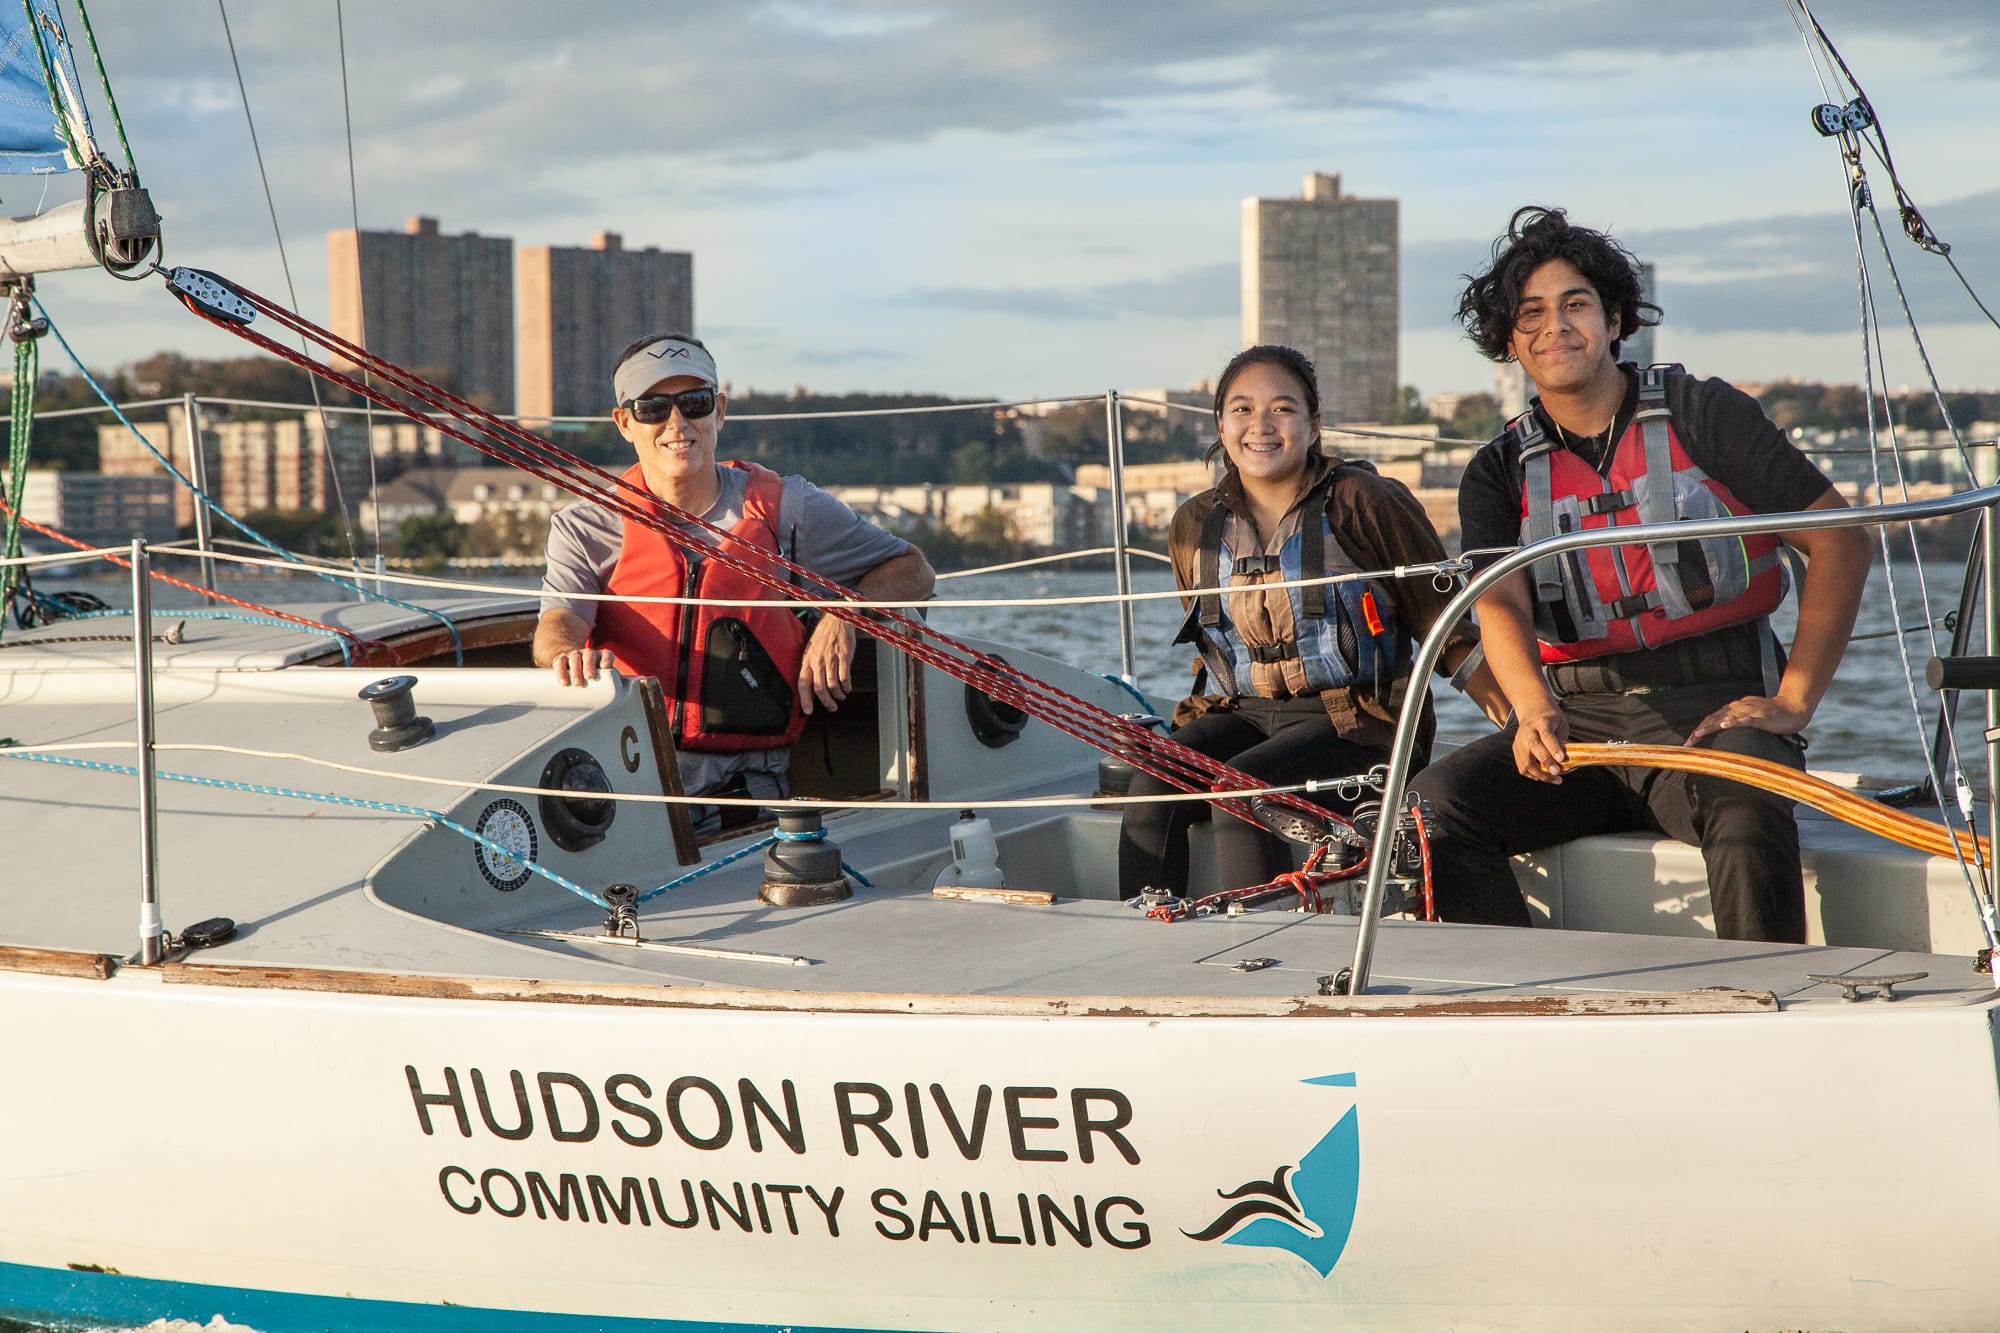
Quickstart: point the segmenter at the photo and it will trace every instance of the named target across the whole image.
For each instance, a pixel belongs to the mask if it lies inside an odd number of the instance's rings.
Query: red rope
[[[401,660],[394,648],[382,641],[363,639],[349,631],[318,621],[215,592],[157,570],[148,570],[152,579],[263,615],[334,635],[347,641],[355,654],[355,665],[397,665]],[[87,542],[19,515],[19,524],[42,535],[87,552],[93,550]],[[130,569],[130,560],[104,551],[97,556],[121,568]],[[0,498],[0,516],[14,516],[14,511]]]
[[[1422,801],[1412,799],[1411,810],[1420,857],[1422,897],[1426,922],[1435,922],[1439,920],[1435,904],[1427,826],[1424,818]]]
[[[715,546],[700,546],[704,556],[786,597],[799,588],[810,588],[824,611],[917,660],[1127,762],[1176,789],[1195,793],[1262,787],[1261,781],[1046,683],[1022,677],[1007,664],[939,632],[902,610],[854,608],[854,592],[660,500],[645,490],[386,361],[236,284],[225,284],[260,313],[382,383],[366,383],[237,322],[219,316],[168,284],[191,311],[286,361],[544,481],[594,502],[691,550],[699,545],[683,528],[695,528],[715,538]],[[1325,819],[1327,812],[1295,795],[1277,794],[1267,799]],[[1232,798],[1214,802],[1236,817],[1258,824],[1244,800]],[[389,395],[396,390],[432,411],[425,412]]]

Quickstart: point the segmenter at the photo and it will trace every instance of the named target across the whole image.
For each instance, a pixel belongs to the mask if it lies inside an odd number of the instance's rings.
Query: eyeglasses
[[[667,423],[677,407],[685,419],[691,421],[706,418],[715,411],[717,400],[715,388],[699,387],[675,393],[650,395],[628,401],[625,406],[635,421],[643,424],[656,425]]]

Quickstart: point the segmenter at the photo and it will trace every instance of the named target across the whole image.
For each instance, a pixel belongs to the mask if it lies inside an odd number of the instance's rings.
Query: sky
[[[1659,357],[1740,382],[1788,377],[1859,383],[1864,357],[1845,166],[1807,117],[1824,95],[1784,0],[741,0],[697,5],[680,0],[88,0],[139,171],[165,221],[166,262],[212,269],[324,322],[329,229],[399,229],[412,214],[523,244],[585,245],[596,232],[695,254],[696,328],[739,390],[916,391],[1023,398],[1185,385],[1212,375],[1240,345],[1240,201],[1297,195],[1308,172],[1338,172],[1349,195],[1401,200],[1402,379],[1427,394],[1488,389],[1493,375],[1452,322],[1457,289],[1520,204],[1554,205],[1614,234],[1658,269]],[[1991,108],[2000,104],[2000,5],[1991,0],[1819,0],[1811,6],[1879,112],[1901,180],[1989,308],[2000,310],[2000,162]],[[206,358],[248,350],[185,313],[157,281],[121,285],[93,271],[41,279],[47,309],[88,365],[105,370],[167,348]],[[1902,241],[1886,172],[1871,159],[1869,173],[1929,353],[1946,387],[2000,386],[2000,339],[1941,261]],[[1884,371],[1891,388],[1922,380],[1885,269],[1873,262],[1891,345]],[[46,182],[0,179],[8,213],[33,211]],[[269,180],[269,204],[252,149],[251,120]],[[251,114],[231,66],[225,12]]]

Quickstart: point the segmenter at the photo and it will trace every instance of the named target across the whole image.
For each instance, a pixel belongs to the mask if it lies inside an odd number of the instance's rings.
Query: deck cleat
[[[1896,985],[1918,981],[1929,977],[1929,972],[1908,973],[1867,976],[1851,976],[1808,974],[1807,980],[1818,983],[1839,986],[1843,992],[1842,999],[1846,1002],[1856,1002],[1862,998],[1861,990],[1873,991],[1869,998],[1880,998],[1887,1002],[1898,999],[1894,989]]]

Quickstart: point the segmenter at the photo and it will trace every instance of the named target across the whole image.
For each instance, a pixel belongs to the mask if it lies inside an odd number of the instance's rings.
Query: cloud
[[[906,352],[872,347],[827,346],[818,344],[794,349],[791,357],[800,364],[817,367],[834,368],[862,364],[876,364],[906,362],[911,359]]]
[[[1233,262],[1188,267],[1167,278],[1135,280],[1079,286],[1029,288],[1016,286],[1001,289],[953,287],[917,288],[895,299],[895,303],[956,311],[1068,322],[1136,315],[1163,319],[1209,319],[1237,314],[1240,298],[1238,266]]]
[[[344,211],[346,179],[339,49],[344,43],[357,162],[366,198],[449,199],[457,211],[551,215],[587,193],[573,178],[564,199],[538,199],[539,180],[552,165],[574,177],[642,158],[664,183],[679,173],[760,167],[965,133],[998,135],[1112,128],[1145,107],[1196,99],[1250,119],[1276,109],[1424,108],[1408,90],[1428,78],[1470,71],[1558,77],[1567,63],[1615,67],[1653,27],[1606,0],[1527,0],[1504,6],[1449,0],[1321,7],[1280,0],[1115,5],[1056,0],[809,0],[730,6],[614,0],[564,7],[514,0],[351,0],[336,33],[332,11],[237,2],[230,23],[268,163],[290,169],[289,202],[314,214]],[[98,32],[142,156],[166,163],[157,180],[214,182],[219,159],[247,157],[248,134],[219,20],[194,5],[172,23],[159,21],[158,0],[98,0]],[[1987,0],[1932,0],[1927,5],[1883,7],[1866,0],[1825,0],[1827,27],[1856,46],[1881,33],[1937,42],[1943,62],[1992,64],[2000,45]],[[1676,0],[1672,53],[1716,54],[1797,40],[1776,4],[1746,12],[1739,0]],[[225,227],[229,213],[193,195],[182,212]]]

